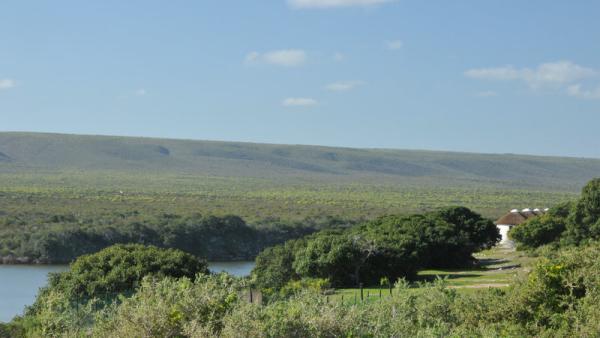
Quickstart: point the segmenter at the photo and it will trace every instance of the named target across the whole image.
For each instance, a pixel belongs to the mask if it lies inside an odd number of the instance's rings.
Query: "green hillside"
[[[300,219],[327,215],[355,218],[369,218],[388,213],[423,211],[446,205],[465,205],[493,218],[511,208],[528,206],[545,207],[572,198],[589,179],[600,175],[600,160],[571,158],[380,149],[359,149],[313,146],[264,144],[124,137],[0,132],[0,193],[0,201],[4,208],[23,209],[23,199],[40,201],[26,204],[28,211],[46,212],[50,210],[68,213],[85,201],[85,210],[146,210],[150,212],[199,212],[207,214],[236,214],[251,220],[270,218]]]
[[[437,184],[452,185],[471,182],[510,187],[551,188],[575,190],[591,178],[600,174],[600,160],[516,155],[501,155],[401,150],[358,149],[312,146],[263,144],[102,136],[90,136],[32,133],[0,133],[0,169],[4,172],[46,170],[56,171],[75,170],[138,172],[180,173],[234,177],[270,178],[325,179],[336,181],[384,182],[389,181],[424,182],[434,180]]]

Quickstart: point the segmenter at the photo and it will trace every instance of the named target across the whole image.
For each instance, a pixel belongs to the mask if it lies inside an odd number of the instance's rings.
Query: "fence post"
[[[379,297],[381,300],[382,296],[382,293],[381,284],[379,287]]]
[[[360,295],[361,303],[364,299],[363,292],[363,285],[364,284],[360,283]]]
[[[249,288],[249,293],[250,291],[249,295],[250,299],[250,303],[253,303],[253,295],[252,288]]]

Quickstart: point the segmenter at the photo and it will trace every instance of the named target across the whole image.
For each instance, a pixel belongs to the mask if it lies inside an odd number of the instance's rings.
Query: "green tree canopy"
[[[394,281],[400,278],[412,278],[421,267],[458,267],[472,264],[474,252],[495,244],[499,237],[498,232],[492,222],[466,208],[452,207],[421,215],[401,216],[387,216],[344,230],[327,230],[312,235],[301,241],[289,242],[285,245],[263,251],[258,257],[256,266],[253,273],[260,286],[267,287],[280,288],[289,281],[304,278],[326,278],[335,286],[355,286],[361,283],[374,286],[384,277]]]
[[[568,218],[564,242],[566,244],[577,244],[594,239],[600,238],[600,178],[596,178],[588,183],[583,189],[581,197],[575,205],[571,213]]]
[[[164,249],[151,246],[146,246],[135,244],[119,244],[104,249],[96,253],[82,256],[72,263],[68,271],[52,275],[47,289],[58,289],[73,297],[94,297],[102,294],[123,292],[132,290],[137,287],[145,276],[152,276],[163,277],[168,276],[177,278],[182,277],[194,278],[197,273],[208,273],[207,265],[205,261],[199,259],[194,256],[175,249]]]

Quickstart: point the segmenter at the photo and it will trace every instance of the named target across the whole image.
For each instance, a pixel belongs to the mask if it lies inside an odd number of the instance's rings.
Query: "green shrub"
[[[72,299],[82,299],[98,297],[108,294],[113,294],[133,291],[145,276],[152,276],[160,278],[167,276],[172,277],[183,277],[194,278],[195,274],[208,272],[206,261],[200,260],[194,256],[175,249],[163,249],[151,246],[146,246],[134,244],[119,244],[102,250],[94,254],[81,256],[71,264],[69,270],[51,276],[47,290],[59,290]]]
[[[237,280],[225,274],[211,276],[201,275],[194,281],[187,278],[176,279],[170,278],[155,281],[150,278],[145,278],[138,292],[130,298],[126,299],[118,306],[113,309],[111,313],[96,324],[93,331],[96,337],[203,337],[217,335],[223,327],[223,320],[239,303],[242,286]]]
[[[533,218],[512,228],[509,233],[509,236],[516,241],[519,247],[524,248],[534,248],[551,243],[558,242],[566,228],[567,218],[572,207],[572,203],[564,203],[553,208],[545,214],[539,217]]]

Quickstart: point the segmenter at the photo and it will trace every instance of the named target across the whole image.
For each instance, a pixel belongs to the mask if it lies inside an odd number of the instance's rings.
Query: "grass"
[[[475,292],[492,288],[506,288],[520,276],[527,273],[535,258],[528,256],[524,253],[508,247],[498,246],[481,252],[475,255],[481,265],[477,268],[461,269],[435,269],[423,270],[418,273],[419,280],[411,285],[411,292],[418,293],[421,283],[434,281],[438,279],[443,279],[446,286],[462,293]],[[342,301],[349,304],[360,301],[360,288],[355,288],[337,289],[331,297],[332,301]],[[379,301],[380,287],[363,288],[363,299],[367,302]],[[381,291],[382,297],[389,296],[389,290],[384,287]]]

